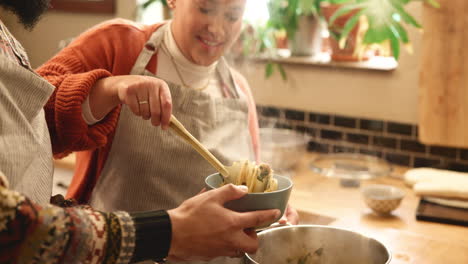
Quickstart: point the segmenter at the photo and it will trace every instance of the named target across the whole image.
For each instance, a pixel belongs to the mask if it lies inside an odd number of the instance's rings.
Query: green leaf
[[[371,26],[366,32],[364,36],[363,41],[364,44],[381,43],[386,40],[389,39],[392,34],[388,26]]]
[[[306,15],[317,14],[317,10],[315,6],[315,1],[309,0],[305,1],[300,1],[299,6],[299,14],[302,15]]]
[[[401,39],[401,37],[398,31],[394,25],[389,25],[389,29],[391,34],[390,36],[392,36],[399,40]]]
[[[357,9],[365,7],[365,5],[363,4],[348,4],[350,5],[345,5],[337,10],[330,18],[330,21],[327,23],[332,26],[336,19],[337,19],[340,17],[349,13],[355,9]]]
[[[157,1],[159,0],[149,0],[145,2],[142,4],[143,9],[145,9],[149,7],[151,5]]]
[[[391,35],[390,40],[392,52],[395,59],[398,60],[400,52],[400,46],[398,38],[394,37],[396,36]]]
[[[368,29],[364,35],[363,42],[363,44],[378,43],[380,43],[376,41],[376,34],[374,30],[372,29]]]
[[[407,33],[405,29],[402,25],[398,23],[395,23],[392,25],[395,30],[397,30],[398,33],[402,42],[404,43],[408,43],[409,42],[409,38]]]
[[[317,1],[312,1],[314,6],[315,11],[316,10],[318,16],[320,13],[320,5],[321,1],[319,0]]]
[[[287,79],[287,75],[285,71],[283,66],[281,64],[277,64],[277,66],[281,75],[283,80],[286,81]]]
[[[350,18],[346,23],[341,34],[340,39],[345,39],[347,38],[349,34],[359,21],[360,17],[364,12],[366,10],[361,10]]]
[[[409,3],[410,1],[414,1],[412,0],[391,0],[394,2],[398,2],[403,5],[405,5]]]
[[[266,65],[265,72],[265,77],[268,79],[273,74],[274,68],[274,64],[272,62],[268,62]]]
[[[432,6],[432,7],[436,8],[440,8],[440,5],[437,1],[433,0],[426,0],[425,2]]]
[[[142,3],[141,6],[144,9],[148,8],[151,5],[156,2],[160,1],[163,5],[163,6],[167,6],[167,1],[165,0],[147,0],[147,1]]]
[[[381,43],[386,38],[384,34],[381,34],[381,31],[377,31],[379,30],[373,28],[369,28],[366,32],[363,39],[363,43],[366,44],[377,43]]]
[[[374,43],[380,43],[385,40],[388,39],[388,34],[389,34],[387,26],[375,21],[379,19],[368,15],[368,19],[369,27],[364,37],[363,42],[367,44]]]
[[[322,2],[327,2],[333,4],[343,4],[348,3],[351,1],[349,0],[323,0],[324,1]],[[322,0],[317,1],[319,2],[322,1]]]
[[[298,0],[288,0],[287,15],[290,17],[295,17],[297,13],[297,11],[299,4]]]
[[[338,41],[339,41],[340,37],[340,34],[336,32],[332,31],[329,32],[329,33],[331,37]]]

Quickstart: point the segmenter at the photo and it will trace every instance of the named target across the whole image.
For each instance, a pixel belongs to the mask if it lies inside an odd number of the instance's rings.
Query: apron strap
[[[220,57],[217,67],[217,71],[221,81],[224,90],[229,96],[227,97],[235,98],[239,98],[242,93],[238,86],[236,84],[233,77],[230,69],[224,57]]]
[[[165,28],[167,28],[169,24],[167,23],[160,27],[152,34],[150,38],[146,43],[138,57],[130,73],[132,75],[143,75],[147,66],[149,62],[156,52],[162,41],[164,36]]]

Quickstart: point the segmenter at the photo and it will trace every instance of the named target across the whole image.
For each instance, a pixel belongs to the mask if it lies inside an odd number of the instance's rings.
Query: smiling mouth
[[[221,42],[211,41],[204,39],[200,37],[197,38],[204,44],[209,47],[219,47],[223,45],[225,43]]]

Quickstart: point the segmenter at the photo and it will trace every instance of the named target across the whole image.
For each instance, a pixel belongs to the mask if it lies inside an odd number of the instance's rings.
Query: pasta
[[[258,165],[254,162],[251,162],[247,160],[243,160],[245,161],[234,162],[230,169],[229,182],[230,182],[236,185],[247,185],[249,193],[255,193],[270,192],[278,190],[278,184],[277,180],[273,178],[273,171],[268,164],[261,163],[263,164]]]

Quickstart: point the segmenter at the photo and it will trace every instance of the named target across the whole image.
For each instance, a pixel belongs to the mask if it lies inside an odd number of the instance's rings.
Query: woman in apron
[[[246,159],[258,161],[258,125],[254,103],[245,79],[229,68],[222,55],[238,36],[246,0],[173,0],[168,2],[174,13],[174,20],[162,24],[145,26],[122,20],[107,22],[88,31],[39,69],[40,73],[58,88],[46,107],[55,157],[62,157],[73,151],[83,151],[77,154],[77,168],[69,192],[70,196],[106,211],[117,210],[135,211],[165,209],[177,207],[181,202],[198,193],[203,188],[204,178],[216,171],[187,144],[171,132],[154,126],[161,124],[163,128],[167,128],[171,112],[184,126],[224,164],[229,165],[234,161]],[[290,222],[297,223],[297,212],[288,209]]]

